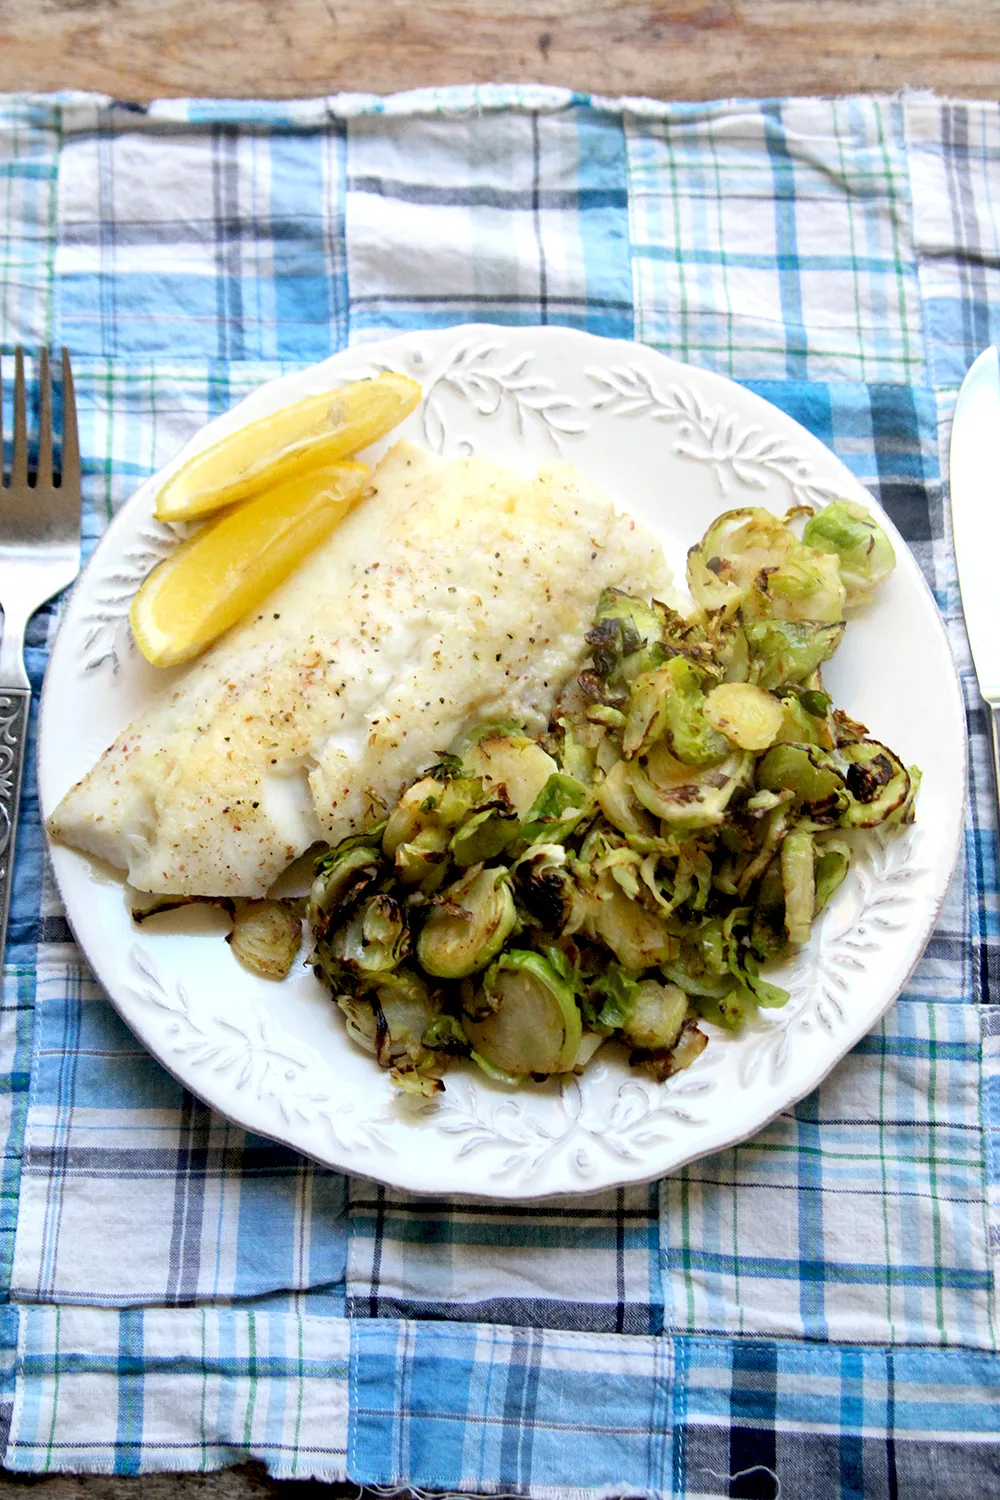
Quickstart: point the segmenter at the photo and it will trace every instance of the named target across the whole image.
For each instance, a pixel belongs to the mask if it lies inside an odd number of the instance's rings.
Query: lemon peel
[[[188,460],[164,482],[155,499],[155,516],[162,521],[196,520],[244,500],[298,474],[345,459],[383,437],[412,411],[421,397],[421,385],[406,376],[388,371],[376,377],[304,398],[244,426]]]
[[[370,471],[361,463],[343,463],[295,476],[213,520],[180,545],[148,575],[132,601],[129,616],[135,640],[146,659],[156,666],[173,666],[192,658],[258,605],[314,547],[326,538],[362,493]]]

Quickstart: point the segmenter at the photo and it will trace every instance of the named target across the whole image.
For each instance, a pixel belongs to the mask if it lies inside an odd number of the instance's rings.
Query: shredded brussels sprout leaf
[[[783,520],[758,507],[720,515],[687,558],[692,614],[612,588],[602,593],[586,641],[592,655],[579,678],[578,709],[564,709],[536,742],[518,723],[484,723],[415,776],[380,822],[325,852],[318,861],[307,914],[316,945],[309,959],[343,1010],[349,1032],[406,1091],[428,1097],[440,1091],[448,1058],[464,1057],[505,1087],[581,1069],[608,1041],[626,1048],[631,1063],[660,1081],[693,1063],[709,1040],[699,1020],[736,1032],[762,1007],[781,1006],[788,995],[761,971],[802,944],[849,871],[854,831],[911,823],[921,773],[837,708],[822,684],[821,669],[844,637],[844,610],[867,602],[895,565],[891,544],[875,520],[855,502],[836,501],[814,515],[801,508]],[[791,527],[808,514],[801,537]]]

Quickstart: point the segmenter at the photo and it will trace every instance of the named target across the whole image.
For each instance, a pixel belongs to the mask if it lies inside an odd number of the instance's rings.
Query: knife
[[[995,783],[1000,800],[1000,565],[1000,355],[993,345],[979,355],[965,376],[956,404],[950,445],[950,486],[954,542],[963,609],[980,692],[990,711]]]

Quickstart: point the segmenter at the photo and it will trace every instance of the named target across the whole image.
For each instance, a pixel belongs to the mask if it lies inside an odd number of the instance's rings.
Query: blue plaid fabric
[[[975,1353],[904,1352],[714,1339],[590,1338],[551,1330],[381,1323],[355,1325],[351,1378],[349,1454],[378,1454],[362,1472],[367,1483],[517,1494],[528,1472],[536,1492],[764,1496],[801,1492],[822,1500],[877,1494],[993,1494],[1000,1469],[994,1445],[1000,1437],[996,1362]]]
[[[328,1172],[213,1115],[152,1061],[118,1019],[76,951],[47,868],[29,764],[1,1010],[0,1429],[8,1468],[132,1473],[216,1467],[255,1455],[277,1476],[543,1497],[634,1495],[794,1500],[985,1495],[1000,1490],[1000,1363],[995,1279],[1000,1247],[1000,968],[994,807],[987,742],[961,618],[944,478],[954,394],[971,359],[1000,329],[1000,110],[925,98],[676,105],[590,99],[555,90],[482,88],[279,104],[170,100],[143,110],[84,95],[0,100],[0,169],[7,187],[0,264],[2,347],[66,342],[73,350],[84,453],[87,549],[134,488],[202,424],[268,378],[394,330],[482,321],[559,323],[644,342],[742,381],[819,435],[886,506],[911,545],[945,619],[965,687],[972,749],[964,855],[934,936],[898,1004],[819,1089],[750,1141],[650,1186],[528,1205],[422,1199]],[[45,610],[30,629],[29,671],[39,686],[58,609]]]

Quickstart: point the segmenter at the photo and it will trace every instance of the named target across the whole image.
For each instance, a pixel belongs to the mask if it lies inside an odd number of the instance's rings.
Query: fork
[[[62,349],[63,420],[59,485],[53,480],[52,397],[48,349],[38,351],[40,405],[37,464],[34,484],[28,481],[28,427],[23,348],[18,346],[15,355],[13,455],[9,483],[0,483],[0,604],[3,610],[3,629],[0,644],[0,962],[5,951],[15,845],[31,693],[23,655],[25,627],[36,610],[75,579],[80,565],[81,472],[74,391],[68,349]],[[0,403],[0,456],[3,436],[2,407]]]

